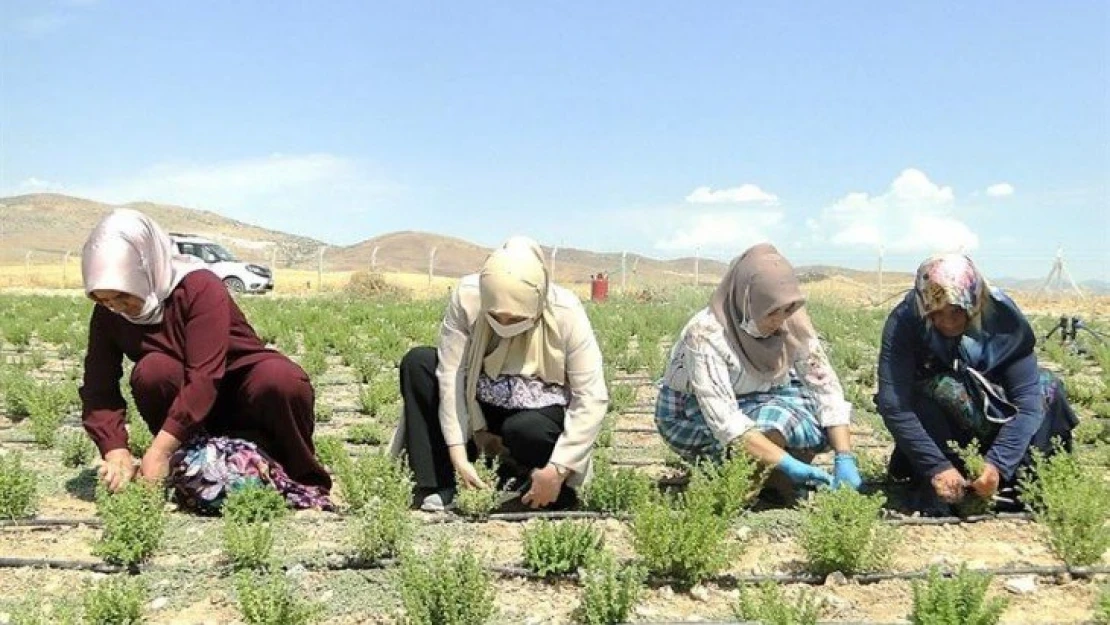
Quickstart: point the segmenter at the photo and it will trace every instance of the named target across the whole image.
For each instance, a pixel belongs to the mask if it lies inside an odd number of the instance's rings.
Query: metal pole
[[[30,260],[33,252],[32,250],[28,250],[25,255],[25,278],[27,279],[29,285],[30,279]]]
[[[627,252],[622,250],[621,257],[621,288],[623,294],[626,288],[626,274],[627,270],[626,263]]]
[[[433,281],[434,271],[434,267],[435,259],[437,251],[437,247],[433,247],[430,252],[429,256],[428,273],[428,284],[431,285]]]
[[[375,246],[373,249],[371,254],[370,265],[371,272],[374,272],[376,269],[377,257],[379,246]]]
[[[700,278],[700,248],[695,248],[694,269],[694,283],[695,287],[699,286]]]
[[[71,254],[68,250],[63,254],[62,269],[62,289],[66,289],[67,279],[67,272],[68,262]]]
[[[883,246],[879,246],[878,263],[878,302],[883,302],[883,294],[884,252]]]
[[[322,291],[323,258],[326,248],[327,247],[323,246],[318,249],[318,264],[317,262],[318,283],[317,288],[318,292]]]
[[[555,280],[555,258],[557,254],[559,247],[553,247],[551,252],[550,267],[550,279],[553,283]]]

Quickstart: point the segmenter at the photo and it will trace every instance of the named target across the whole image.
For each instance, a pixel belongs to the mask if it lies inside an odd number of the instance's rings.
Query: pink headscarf
[[[96,290],[113,290],[130,294],[144,300],[142,311],[138,316],[121,315],[133,323],[154,325],[161,322],[164,302],[185,276],[206,266],[200,259],[175,253],[175,249],[167,234],[147,215],[131,209],[116,209],[103,218],[92,231],[82,250],[82,274],[86,295]]]

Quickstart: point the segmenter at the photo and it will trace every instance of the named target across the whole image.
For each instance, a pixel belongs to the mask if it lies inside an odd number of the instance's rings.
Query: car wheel
[[[243,281],[236,277],[229,277],[222,280],[227,288],[234,293],[239,294],[245,292],[245,285]]]

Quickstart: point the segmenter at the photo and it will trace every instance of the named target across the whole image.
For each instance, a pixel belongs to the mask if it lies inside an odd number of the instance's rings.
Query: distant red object
[[[606,300],[608,296],[609,282],[607,274],[600,273],[591,277],[591,301],[598,302]]]

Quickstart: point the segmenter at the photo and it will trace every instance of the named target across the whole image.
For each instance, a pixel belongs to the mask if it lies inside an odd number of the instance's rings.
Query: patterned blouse
[[[738,406],[737,397],[757,392],[766,392],[798,380],[813,394],[818,406],[817,421],[824,427],[849,424],[851,415],[851,404],[845,400],[843,390],[822,346],[816,338],[798,355],[790,371],[779,379],[769,381],[745,371],[741,362],[728,343],[722,326],[708,307],[695,315],[684,328],[680,337],[672,349],[669,362],[661,384],[677,392],[694,395],[710,429],[724,445],[754,426],[754,422]]]
[[[476,392],[477,399],[483,403],[511,410],[536,409],[552,406],[568,406],[570,397],[568,390],[562,385],[546,383],[537,378],[514,375],[503,375],[493,380],[483,372],[479,377]]]

